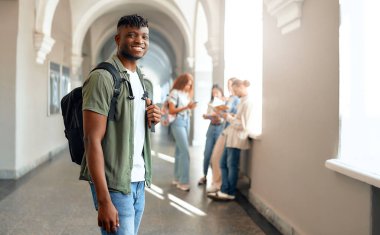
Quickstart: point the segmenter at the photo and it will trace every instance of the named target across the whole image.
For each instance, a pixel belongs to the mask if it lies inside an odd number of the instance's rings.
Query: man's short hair
[[[148,20],[143,17],[139,15],[135,14],[131,15],[127,15],[120,18],[117,25],[117,30],[118,28],[123,26],[123,27],[127,26],[139,28],[144,27],[148,27]]]

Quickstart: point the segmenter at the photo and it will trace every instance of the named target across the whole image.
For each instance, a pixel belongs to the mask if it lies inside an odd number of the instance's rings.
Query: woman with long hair
[[[174,179],[172,183],[179,189],[185,191],[190,191],[189,178],[190,159],[188,138],[190,125],[190,111],[196,107],[196,103],[192,101],[193,95],[193,79],[192,75],[188,73],[185,73],[178,76],[175,81],[169,95],[168,105],[170,114],[176,115],[176,119],[170,124],[170,130],[174,138],[176,147],[175,152]]]
[[[208,105],[207,113],[203,115],[203,119],[209,119],[210,123],[206,135],[206,140],[204,153],[203,168],[203,177],[199,180],[198,185],[202,185],[206,184],[207,180],[207,174],[210,163],[211,155],[215,144],[219,136],[223,129],[222,120],[219,115],[215,110],[217,106],[224,104],[224,96],[223,91],[219,85],[214,84],[212,88],[210,101]]]
[[[220,134],[214,146],[211,157],[212,180],[211,185],[207,190],[207,192],[215,192],[219,190],[221,186],[222,182],[220,166],[219,167],[220,160],[224,150],[225,146],[225,138],[224,133]],[[237,110],[237,105],[238,105],[240,101],[239,97],[235,95],[232,88],[232,84],[235,79],[237,78],[233,77],[229,79],[228,80],[228,90],[230,95],[226,103],[228,110],[227,109],[225,113],[236,114]],[[224,129],[228,127],[230,122],[226,121],[225,120],[223,127]]]
[[[240,98],[240,102],[237,108],[237,115],[226,114],[225,117],[231,124],[223,132],[226,138],[226,142],[224,151],[220,161],[220,166],[222,174],[222,183],[220,191],[212,193],[208,193],[208,196],[214,199],[225,200],[231,200],[235,199],[236,187],[238,178],[239,170],[240,152],[249,148],[248,130],[247,125],[252,124],[253,104],[252,100],[249,95],[248,89],[250,82],[246,80],[242,81],[243,80],[236,79],[232,84],[233,92]]]

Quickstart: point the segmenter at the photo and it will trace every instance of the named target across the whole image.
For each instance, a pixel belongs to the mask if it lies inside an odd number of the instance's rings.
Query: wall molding
[[[248,198],[250,202],[262,216],[263,216],[275,227],[283,234],[286,235],[298,235],[298,234],[293,227],[278,215],[277,215],[275,211],[271,208],[257,195],[251,191],[249,191],[249,196]]]
[[[0,169],[0,179],[18,179],[36,168],[42,164],[57,157],[60,153],[67,149],[68,145],[64,143],[64,145],[58,147],[50,151],[46,154],[37,159],[29,164],[18,169]]]
[[[302,8],[304,0],[265,0],[265,5],[266,3],[268,13],[272,16],[276,17],[277,21],[277,27],[281,29],[281,34],[286,34],[290,32],[295,30],[301,26]]]

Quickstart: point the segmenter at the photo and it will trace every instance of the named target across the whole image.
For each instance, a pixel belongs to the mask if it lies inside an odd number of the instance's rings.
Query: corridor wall
[[[7,138],[8,146],[4,148],[6,156],[0,158],[0,178],[9,178],[14,179],[22,176],[66,147],[66,142],[63,131],[63,120],[60,113],[48,116],[48,73],[49,61],[70,67],[71,51],[71,38],[70,7],[68,1],[60,1],[56,10],[52,26],[52,37],[56,40],[51,52],[43,64],[36,64],[36,52],[34,46],[34,32],[35,12],[30,10],[35,8],[34,1],[21,0],[17,1],[18,7],[11,14],[9,19],[16,17],[14,28],[17,32],[9,36],[7,40],[11,43],[1,46],[8,48],[12,48],[12,42],[14,42],[14,50],[6,49],[4,55],[15,60],[1,65],[4,69],[12,71],[8,73],[6,84],[14,84],[15,89],[5,92],[16,97],[11,99],[9,104],[1,104],[1,108],[8,106],[8,110],[14,110],[14,115],[3,119],[5,123],[6,129],[11,128],[7,134],[0,133],[2,140]],[[12,22],[12,20],[6,20],[6,22]],[[1,90],[6,90],[2,86]]]
[[[0,151],[1,149],[0,158],[0,178],[8,172],[8,169],[13,169],[15,166],[15,136],[16,122],[15,118],[16,114],[15,106],[16,98],[16,50],[17,42],[15,39],[17,35],[18,25],[18,1],[0,1],[0,16],[3,18],[8,20],[0,20],[0,27],[1,31],[0,38],[0,62],[0,106],[1,110],[0,115]]]
[[[330,235],[360,235],[370,234],[370,215],[371,209],[370,186],[327,169],[324,164],[326,160],[336,156],[339,142],[339,0],[308,0],[303,3],[301,28],[287,34],[281,34],[281,30],[276,25],[276,17],[270,16],[264,7],[263,30],[263,133],[259,140],[255,140],[251,153],[250,166],[252,183],[249,194],[250,201],[285,234]]]

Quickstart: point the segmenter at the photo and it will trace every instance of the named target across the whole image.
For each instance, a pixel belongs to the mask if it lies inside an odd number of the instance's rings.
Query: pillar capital
[[[281,33],[284,34],[288,33],[300,27],[301,25],[302,7],[304,0],[265,0],[265,5],[266,3],[268,13],[273,16],[277,18],[277,27],[281,29]]]
[[[220,48],[219,41],[217,37],[210,37],[206,43],[205,42],[205,46],[206,48],[208,53],[212,59],[213,66],[217,66],[218,65],[220,60],[219,61],[219,56]]]
[[[34,35],[34,45],[36,52],[36,62],[39,64],[43,64],[46,58],[46,57],[50,52],[55,42],[55,40],[48,35],[39,32],[35,32]]]

